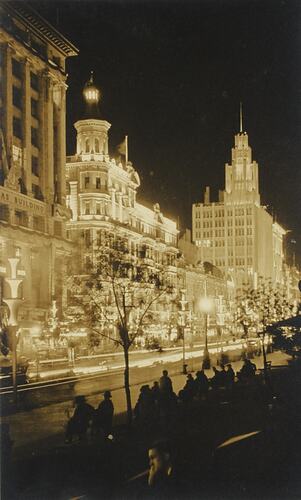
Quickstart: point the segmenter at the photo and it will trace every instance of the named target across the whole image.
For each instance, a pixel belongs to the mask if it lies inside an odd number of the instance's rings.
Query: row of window
[[[249,256],[246,260],[244,257],[236,257],[235,259],[233,258],[228,259],[228,264],[230,267],[234,265],[239,266],[243,266],[247,265],[251,266],[253,262],[253,259],[250,257]]]
[[[34,156],[32,156],[31,167],[32,172],[35,176],[39,176],[39,166],[38,157]]]
[[[176,255],[173,253],[165,252],[161,252],[155,249],[151,246],[146,244],[138,244],[130,240],[126,240],[121,242],[131,255],[141,258],[149,259],[154,261],[157,263],[167,265],[176,265]],[[110,246],[111,242],[116,241],[113,234],[109,234],[106,230],[97,230],[97,238],[96,242],[98,246]],[[89,247],[92,243],[93,234],[91,230],[88,229],[84,231],[83,236],[86,246]]]
[[[213,236],[221,238],[225,238],[225,235],[224,230],[216,230],[214,233],[211,229],[211,231],[196,231],[196,238],[198,239],[203,237],[204,238],[212,238]],[[239,229],[235,229],[235,236],[252,236],[253,232],[252,233],[252,228],[247,228],[246,233],[244,229],[245,228],[237,228]],[[231,228],[227,230],[227,236],[229,237],[233,237],[233,228],[232,230]],[[228,244],[231,245],[233,244],[232,239],[228,240]],[[249,240],[252,242],[252,239]]]
[[[145,234],[148,234],[157,239],[160,239],[164,241],[169,242],[176,244],[176,238],[171,236],[166,233],[160,228],[156,228],[142,222],[143,221],[131,219],[130,224],[132,227]],[[104,202],[96,202],[92,210],[91,202],[85,202],[84,209],[84,215],[106,215],[106,216],[110,215],[110,212],[108,204]]]
[[[12,57],[12,73],[16,79],[22,80],[23,77],[22,72],[22,63],[16,59]],[[38,91],[39,83],[38,75],[35,73],[31,71],[30,74],[30,84],[32,89]]]
[[[98,153],[100,153],[100,143],[98,138],[94,138],[94,146],[92,140],[92,139],[87,138],[85,141],[85,147],[84,149],[85,153],[89,153],[93,151],[93,152]]]
[[[108,186],[107,184],[107,180],[100,177],[96,177],[95,180],[95,188],[98,189],[104,188],[103,189],[107,190]],[[92,187],[92,182],[89,182],[93,180],[88,176],[85,176],[84,179],[84,188],[87,189],[91,187]]]
[[[21,62],[14,58],[12,58],[12,74],[17,78],[21,80],[22,78],[22,66]]]
[[[195,222],[195,227],[198,228],[202,228],[223,227],[225,226],[225,222],[224,220],[206,221],[208,220],[204,221],[202,225],[200,220]],[[235,226],[245,226],[245,220],[240,218],[239,219],[235,219]],[[228,226],[232,226],[233,224],[233,219],[229,219],[231,220],[228,220],[226,225]],[[252,225],[252,220],[251,218],[247,218],[247,225]]]
[[[40,186],[36,184],[32,184],[32,192],[35,199],[42,201],[44,201],[44,197],[42,192]]]
[[[89,202],[85,202],[84,214],[86,215],[90,215],[94,213],[94,214],[99,215],[109,215],[108,207],[107,203],[101,202],[96,202],[94,212],[91,209],[91,203]]]
[[[23,93],[21,88],[19,87],[13,86],[13,90],[12,95],[13,105],[17,108],[21,110],[22,108],[22,99]],[[31,98],[31,116],[37,119],[38,119],[38,100],[34,98]]]
[[[233,215],[237,216],[252,215],[252,207],[248,207],[245,209],[243,208],[227,209],[227,215],[228,217],[232,217]],[[207,210],[203,211],[203,218],[212,218],[214,213],[215,217],[224,217],[225,213],[223,209],[215,209],[215,211],[213,210]],[[201,211],[196,211],[196,218],[201,218]]]
[[[24,211],[16,210],[14,214],[15,218],[15,223],[22,226],[27,227],[28,227],[28,214]],[[33,229],[38,231],[45,232],[45,220],[42,216],[38,216],[34,215],[33,218]],[[0,220],[4,221],[9,222],[9,210],[8,206],[4,204],[0,204]]]
[[[14,116],[13,119],[13,136],[21,140],[23,139],[23,137],[22,122],[20,118]],[[31,144],[37,148],[39,147],[38,132],[38,128],[34,127],[31,127]]]

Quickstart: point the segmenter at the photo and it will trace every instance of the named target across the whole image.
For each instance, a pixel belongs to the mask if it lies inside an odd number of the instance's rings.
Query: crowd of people
[[[206,400],[209,390],[216,391],[220,389],[231,390],[236,382],[249,383],[254,379],[256,371],[256,365],[246,358],[240,371],[235,374],[231,364],[222,365],[218,368],[213,367],[214,376],[209,379],[203,370],[197,371],[195,378],[190,372],[187,376],[184,387],[179,391],[178,395],[174,392],[172,381],[167,370],[163,370],[162,375],[159,380],[154,382],[152,386],[146,384],[141,387],[139,396],[134,409],[134,414],[138,425],[150,426],[159,419],[164,422],[175,412],[179,402],[184,404],[194,400]],[[68,420],[65,439],[66,443],[71,443],[75,435],[82,440],[86,435],[89,427],[93,436],[111,437],[114,408],[110,391],[105,391],[103,400],[96,409],[87,403],[84,396],[76,396],[73,415]]]

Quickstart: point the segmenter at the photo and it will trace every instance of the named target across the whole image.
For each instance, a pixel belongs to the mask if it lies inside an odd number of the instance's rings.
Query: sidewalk
[[[19,459],[30,454],[38,454],[46,450],[49,450],[62,444],[64,440],[64,429],[67,419],[67,411],[72,408],[72,401],[69,400],[63,403],[49,405],[44,407],[18,413],[4,417],[0,421],[10,423],[11,437],[14,442],[14,458]],[[125,420],[126,403],[123,389],[117,389],[112,392],[114,407],[114,422],[118,424]],[[287,364],[288,356],[282,353],[277,352],[268,355],[268,360],[272,361],[272,366],[282,365]],[[179,374],[172,377],[174,392],[178,393],[185,383],[186,375]],[[132,402],[133,408],[138,397],[141,384],[131,387]],[[87,397],[87,401],[94,407],[98,405],[102,398],[101,392],[99,395]],[[259,369],[263,367],[262,357],[256,357],[254,361]],[[242,361],[231,363],[235,371],[241,370]],[[212,369],[206,371],[207,377],[212,377],[213,373]],[[149,380],[148,383],[152,384],[154,380]]]

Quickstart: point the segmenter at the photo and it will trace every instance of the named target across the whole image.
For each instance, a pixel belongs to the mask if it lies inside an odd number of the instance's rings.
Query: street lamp
[[[20,261],[19,254],[16,254],[16,257],[8,258],[8,260],[10,267],[10,278],[5,278],[5,281],[8,286],[10,296],[6,298],[3,298],[3,302],[5,302],[9,308],[8,329],[11,346],[12,358],[12,368],[13,390],[13,396],[14,404],[17,405],[17,340],[16,335],[18,322],[17,321],[18,311],[19,307],[23,300],[22,298],[19,298],[19,286],[23,280],[17,277],[17,267]]]
[[[205,282],[205,295],[200,299],[199,304],[200,311],[204,313],[205,315],[205,342],[203,358],[202,369],[209,369],[211,365],[211,362],[208,347],[208,320],[209,314],[213,311],[214,307],[214,303],[212,299],[211,298],[207,296],[207,292],[206,281]]]

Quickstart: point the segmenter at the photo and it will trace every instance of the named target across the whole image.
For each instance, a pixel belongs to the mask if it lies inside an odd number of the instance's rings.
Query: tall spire
[[[243,111],[242,102],[240,102],[240,133],[243,133]]]

